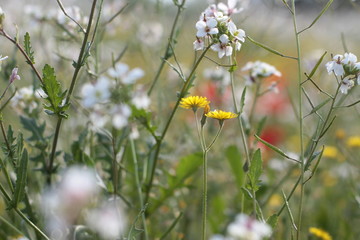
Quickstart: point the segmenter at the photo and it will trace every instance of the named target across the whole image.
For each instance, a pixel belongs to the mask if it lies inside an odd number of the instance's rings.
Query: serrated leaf
[[[28,154],[26,149],[24,149],[24,150],[21,157],[20,164],[17,168],[16,171],[17,180],[16,181],[15,190],[12,199],[10,203],[10,208],[17,208],[18,203],[24,198],[26,184],[27,172],[28,158]]]
[[[48,111],[45,112],[50,115],[55,114],[60,117],[65,118],[69,117],[67,116],[69,115],[64,112],[69,108],[69,104],[64,105],[66,92],[62,92],[60,83],[56,80],[56,77],[54,69],[50,65],[46,64],[43,69],[43,83],[41,86],[47,96],[42,98],[46,99],[46,104],[44,104],[44,108]]]
[[[266,222],[274,229],[276,226],[278,221],[278,217],[277,214],[274,214],[272,215],[268,218]]]
[[[237,147],[233,145],[231,146],[230,146],[225,150],[225,154],[227,159],[229,163],[234,177],[237,185],[240,189],[242,185],[243,186],[244,177],[243,179],[244,172],[242,167],[243,163],[242,160],[242,156]]]
[[[45,140],[44,136],[45,128],[45,121],[43,124],[39,125],[37,123],[34,119],[21,116],[20,117],[20,121],[22,124],[24,128],[32,133],[32,136],[27,139],[29,141],[37,141],[44,142]]]
[[[27,61],[25,61],[29,64],[35,64],[34,53],[32,50],[32,48],[30,40],[30,36],[28,32],[26,32],[26,34],[24,36],[24,49],[29,58],[31,62]]]
[[[262,171],[262,162],[260,149],[257,149],[252,158],[250,166],[248,175],[249,179],[249,184],[252,190],[257,191],[258,189],[259,178],[260,178]]]

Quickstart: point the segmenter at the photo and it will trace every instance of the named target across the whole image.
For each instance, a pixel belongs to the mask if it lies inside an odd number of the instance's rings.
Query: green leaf
[[[268,218],[266,222],[274,229],[276,226],[278,221],[278,217],[277,214],[274,214],[272,215]]]
[[[251,189],[255,191],[256,191],[259,189],[258,182],[259,184],[259,179],[261,175],[262,171],[262,162],[260,149],[257,149],[252,158],[248,175],[249,179],[249,184]]]
[[[229,146],[225,151],[225,154],[227,159],[229,163],[234,177],[236,182],[236,184],[240,189],[242,185],[243,186],[244,177],[244,172],[242,168],[243,163],[242,160],[242,156],[239,150],[236,146],[232,145],[233,146]]]
[[[246,95],[247,87],[244,87],[241,97],[240,104],[240,111],[238,112],[242,113],[243,111],[243,110],[245,103],[245,99]]]
[[[30,41],[30,36],[28,32],[26,32],[26,34],[24,36],[24,49],[29,58],[31,62],[30,62],[27,60],[26,62],[29,64],[35,64],[34,53],[32,50],[32,47]]]
[[[17,179],[16,181],[15,190],[9,207],[12,208],[17,208],[18,203],[24,198],[26,184],[27,172],[28,158],[28,154],[26,149],[24,149],[24,150],[21,157],[20,164],[17,168],[16,171],[16,175]]]
[[[261,142],[271,149],[279,154],[284,157],[288,159],[292,160],[296,162],[300,162],[297,160],[292,158],[285,154],[282,150],[271,144],[262,139],[257,135],[255,134],[254,136]]]
[[[44,142],[45,140],[44,136],[45,128],[45,121],[43,124],[39,125],[37,123],[35,119],[26,117],[20,116],[20,121],[25,129],[31,132],[33,134],[26,140],[31,141],[37,141]]]
[[[266,122],[267,118],[267,116],[264,116],[260,121],[259,123],[256,131],[256,135],[260,135],[261,134]]]
[[[322,61],[324,57],[327,53],[326,50],[324,53],[317,62],[309,75],[308,78],[311,78],[315,73]]]
[[[305,116],[304,117],[304,118],[310,115],[315,112],[316,112],[324,106],[331,100],[333,99],[329,98],[327,99],[316,106],[312,109],[310,113]]]

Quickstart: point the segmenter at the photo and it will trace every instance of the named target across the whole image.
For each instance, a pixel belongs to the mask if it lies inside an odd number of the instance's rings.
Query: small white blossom
[[[137,33],[137,37],[146,45],[150,46],[154,46],[158,45],[159,41],[160,41],[163,34],[163,27],[161,23],[157,22],[145,22],[141,24]]]
[[[82,102],[84,106],[88,108],[92,107],[96,104],[99,103],[103,103],[109,100],[111,94],[110,93],[110,86],[111,84],[109,79],[105,77],[101,77],[94,85],[89,83],[87,83],[83,85],[81,90],[81,94],[83,98]]]
[[[135,91],[131,100],[131,103],[138,109],[148,109],[151,103],[151,101],[147,94],[143,91],[141,87]]]
[[[113,115],[112,122],[113,126],[117,129],[120,129],[124,127],[128,124],[128,119],[131,115],[131,109],[128,105],[124,104],[120,104],[122,105],[116,106],[111,110],[111,111]]]
[[[357,58],[356,55],[355,55],[351,53],[346,53],[345,52],[344,57],[341,61],[341,63],[346,64],[355,64],[357,62]]]
[[[236,217],[235,221],[230,224],[227,229],[228,234],[232,239],[251,240],[260,240],[264,238],[265,237],[270,237],[272,232],[272,231],[271,227],[267,224],[262,222],[260,222],[255,219],[244,214],[240,214]]]
[[[120,79],[123,84],[134,84],[136,81],[144,76],[144,72],[143,70],[139,68],[135,68],[131,70],[129,70],[129,66],[123,63],[117,63],[115,66],[115,68],[112,68],[108,70],[108,73],[111,77]]]
[[[204,12],[201,14],[200,19],[200,20],[204,18],[215,17],[215,13],[217,12],[217,8],[215,4],[211,4],[208,8],[206,8]]]
[[[281,73],[273,66],[267,63],[259,61],[255,61],[257,62],[249,62],[240,70],[245,71],[250,71],[250,74],[251,78],[261,78],[268,77],[274,75],[280,77],[281,75]]]
[[[198,38],[194,41],[193,46],[194,46],[194,50],[198,51],[199,50],[203,50],[204,48],[204,41],[202,39]]]
[[[12,106],[20,113],[22,113],[23,109],[27,109],[28,112],[31,113],[38,107],[38,100],[43,96],[47,94],[44,94],[42,89],[38,89],[34,91],[34,90],[33,86],[27,86],[29,87],[24,87],[17,90],[14,97],[11,100],[11,106]]]
[[[347,77],[343,79],[341,83],[340,90],[343,94],[347,94],[348,93],[348,89],[349,91],[354,85],[354,81],[350,79],[348,78],[350,77]]]
[[[231,34],[233,36],[239,41],[244,42],[245,40],[245,31],[241,29],[237,29],[236,25],[231,21],[228,23],[228,27]]]
[[[232,16],[230,15],[235,14],[240,12],[244,9],[242,8],[236,8],[236,6],[238,2],[238,0],[228,0],[228,2],[226,6],[224,3],[219,3],[217,6],[220,11],[224,12],[225,15]]]
[[[224,34],[219,37],[220,43],[218,43],[212,46],[211,47],[212,50],[218,52],[218,57],[221,58],[226,55],[227,56],[231,56],[233,50],[232,46],[228,44],[229,42],[229,38],[226,34]]]
[[[217,27],[216,29],[217,24],[217,20],[214,18],[210,18],[206,20],[206,22],[203,20],[198,21],[196,24],[197,32],[196,36],[199,37],[204,37],[208,35],[213,35],[218,33],[219,31]]]
[[[327,62],[325,66],[326,66],[328,72],[330,75],[333,71],[336,76],[342,76],[345,72],[342,64],[343,56],[338,54],[333,57],[333,61]]]

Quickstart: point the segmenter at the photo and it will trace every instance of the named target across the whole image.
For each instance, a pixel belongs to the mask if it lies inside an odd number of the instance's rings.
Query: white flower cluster
[[[28,114],[32,114],[34,110],[36,110],[40,105],[40,98],[46,96],[42,89],[36,89],[35,90],[33,86],[27,86],[29,87],[24,87],[17,90],[14,96],[11,100],[10,102],[12,107],[14,107],[16,111],[20,114],[23,114],[24,112]]]
[[[235,47],[235,50],[239,51],[241,47],[241,43],[245,41],[245,34],[244,30],[237,28],[235,24],[231,19],[230,16],[241,11],[243,9],[236,8],[237,0],[228,0],[228,4],[220,3],[217,5],[213,4],[208,7],[200,16],[199,20],[196,24],[197,31],[196,36],[197,40],[193,44],[195,50],[203,50],[205,47],[205,40],[209,40],[209,44],[212,44],[211,49],[216,52],[218,52],[218,57],[221,58],[225,56],[231,56],[233,51],[233,47]]]
[[[260,240],[264,238],[270,237],[272,233],[272,229],[268,224],[258,221],[251,217],[244,214],[240,214],[236,216],[236,217],[234,222],[230,223],[227,229],[227,236],[217,235],[212,236],[209,240]]]
[[[90,119],[95,126],[100,128],[105,126],[111,118],[112,126],[119,130],[128,124],[128,120],[132,113],[131,106],[135,107],[137,109],[148,109],[150,105],[150,99],[142,88],[138,86],[132,89],[137,80],[144,76],[144,72],[139,68],[135,68],[130,70],[128,65],[121,63],[117,63],[114,68],[108,69],[108,75],[114,79],[114,80],[104,76],[99,78],[95,84],[87,83],[83,85],[81,89],[82,101],[83,106],[91,110]],[[125,93],[130,100],[126,101],[122,101],[118,104],[111,103],[111,99],[117,95],[119,95],[115,88],[121,84],[120,88],[126,89]]]
[[[245,71],[249,71],[249,78],[247,79],[249,84],[255,83],[257,79],[259,79],[269,77],[274,75],[280,77],[281,75],[281,73],[273,66],[267,63],[259,61],[254,61],[256,62],[249,62],[240,70]]]
[[[350,89],[355,86],[355,81],[353,80],[356,80],[357,85],[360,85],[360,62],[357,62],[357,56],[351,53],[346,53],[343,55],[338,54],[334,56],[332,61],[326,63],[326,67],[329,74],[333,72],[336,76],[341,77],[341,83],[340,90],[343,94],[347,94]]]

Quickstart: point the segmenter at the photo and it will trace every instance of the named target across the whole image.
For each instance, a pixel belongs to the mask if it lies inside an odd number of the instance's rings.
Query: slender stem
[[[205,148],[205,144],[204,139],[201,135],[202,129],[203,128],[202,126],[200,130],[200,128],[197,114],[198,113],[194,112],[196,125],[198,135],[201,145],[202,150],[206,149]]]
[[[209,151],[205,150],[203,152],[203,201],[202,212],[203,210],[202,219],[202,240],[205,240],[206,238],[207,217],[207,152]]]
[[[215,136],[212,141],[208,146],[208,147],[205,148],[206,151],[209,151],[210,149],[216,141],[218,138],[223,128],[224,123],[222,122],[225,120],[218,120],[221,121],[220,126]],[[205,143],[205,140],[204,141]]]
[[[0,34],[1,34],[15,45],[20,51],[24,56],[26,58],[27,62],[31,67],[35,73],[40,82],[43,84],[43,82],[42,78],[40,74],[35,67],[35,66],[32,62],[30,58],[22,47],[22,46],[18,44],[18,42],[13,39],[2,29],[0,29]]]
[[[138,173],[139,171],[137,158],[135,148],[134,140],[131,137],[130,139],[130,143],[133,161],[134,161],[135,180],[139,197],[141,208],[144,208],[144,204],[141,186]],[[147,240],[149,239],[148,234],[146,222],[145,214],[146,213],[142,212],[142,220],[144,229],[145,239]]]
[[[259,80],[256,84],[255,95],[254,94],[254,99],[251,109],[249,117],[249,122],[250,126],[252,125],[252,121],[253,121],[254,114],[256,107],[257,101],[260,95],[259,95],[261,84],[261,80],[263,79],[256,79]]]
[[[180,102],[182,98],[186,93],[190,84],[194,74],[195,74],[195,71],[204,57],[205,55],[212,45],[213,44],[209,44],[209,45],[202,53],[194,65],[194,66],[191,72],[185,82],[181,90],[178,98],[168,120],[167,121],[163,131],[160,137],[156,138],[156,144],[154,156],[154,162],[151,168],[150,178],[146,188],[145,201],[143,202],[147,203],[148,201],[150,192],[153,184],[153,180],[157,164],[161,146],[163,140],[171,123],[177,109],[178,109]]]
[[[26,222],[37,232],[44,238],[47,240],[50,240],[50,238],[44,233],[31,221],[18,209],[16,208],[14,209],[18,214],[19,216],[25,220],[25,222]]]
[[[113,174],[112,178],[113,180],[114,194],[115,198],[117,196],[118,188],[118,174],[116,158],[116,132],[117,131],[113,130],[112,139],[111,137],[112,143],[113,155],[112,166]]]
[[[15,226],[9,222],[4,218],[0,215],[0,221],[2,222],[10,228],[15,232],[20,235],[26,235],[23,233],[17,228]]]
[[[87,46],[87,42],[90,32],[96,6],[97,0],[93,0],[87,28],[84,37],[79,55],[76,66],[67,95],[66,99],[65,104],[68,104],[75,86],[76,81],[80,70],[83,65],[82,64]],[[50,156],[47,172],[48,172],[47,182],[51,185],[51,176],[53,173],[53,167],[55,156],[57,145],[59,135],[62,121],[62,117],[58,117],[57,125],[56,126],[55,133],[52,146],[52,150]]]
[[[162,61],[158,69],[150,87],[148,91],[148,95],[150,96],[159,78],[166,61],[171,55],[169,55],[169,53],[174,36],[177,23],[180,15],[183,9],[184,3],[185,5],[186,0],[183,0],[181,4],[176,6],[178,6],[178,8],[177,13],[175,17],[175,19],[172,26],[171,31],[166,48],[164,54],[162,58]]]

